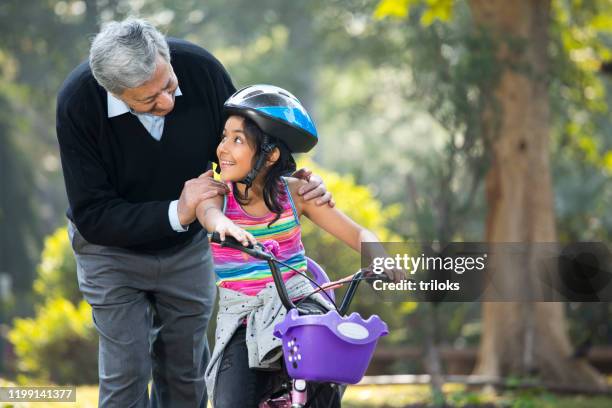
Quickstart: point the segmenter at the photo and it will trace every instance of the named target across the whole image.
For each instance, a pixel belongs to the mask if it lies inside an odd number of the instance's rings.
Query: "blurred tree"
[[[550,60],[548,54],[551,14],[549,1],[515,3],[471,1],[471,7],[476,25],[486,28],[499,43],[496,54],[502,70],[495,92],[501,114],[488,109],[482,112],[482,119],[492,143],[492,166],[487,176],[487,199],[489,207],[486,236],[488,242],[553,242],[557,241],[549,158],[551,125],[549,93]],[[499,375],[505,372],[517,372],[525,375],[537,374],[546,380],[568,385],[605,386],[603,378],[583,360],[570,359],[573,350],[568,336],[563,303],[525,303],[521,304],[485,303],[483,307],[483,332],[477,373]],[[508,288],[517,288],[517,271],[523,271],[524,283],[536,289],[537,266],[528,258],[523,265],[500,264],[500,272],[506,278],[502,285]],[[502,315],[505,319],[504,324],[499,320]]]
[[[82,2],[23,2],[8,0],[0,3],[0,110],[0,183],[2,191],[0,197],[0,271],[10,274],[13,279],[13,289],[16,293],[13,313],[26,314],[33,312],[29,294],[40,252],[42,237],[54,228],[61,219],[59,215],[65,210],[65,195],[62,190],[61,177],[55,144],[54,125],[55,93],[71,66],[83,56],[82,52],[88,41],[87,34],[94,30],[91,25],[96,16],[95,1]]]
[[[39,229],[37,223],[38,219],[29,192],[29,188],[32,184],[32,175],[27,160],[12,138],[7,123],[3,118],[7,115],[6,109],[8,105],[0,91],[0,372],[11,367],[8,362],[3,361],[6,355],[5,324],[9,322],[12,316],[18,313],[27,313],[31,311],[31,305],[27,305],[32,297],[23,294],[29,291],[34,269],[33,260],[36,256],[37,247],[36,243]],[[3,82],[0,77],[0,87]]]
[[[487,242],[556,242],[552,188],[549,164],[549,142],[551,125],[549,95],[549,80],[551,73],[549,55],[551,18],[549,1],[526,1],[510,2],[473,0],[469,4],[474,24],[474,31],[492,39],[487,53],[493,56],[495,76],[484,105],[479,109],[477,118],[491,163],[487,176],[487,199],[489,210],[486,228]],[[601,377],[583,361],[570,359],[571,352],[562,305],[553,303],[517,304],[488,303],[483,306],[483,335],[477,372],[496,376],[511,373],[527,375],[538,374],[544,379],[570,385],[600,386],[604,384]],[[454,7],[453,0],[430,1],[421,16],[421,23],[429,25],[436,19],[447,21]],[[408,16],[409,7],[422,2],[416,0],[382,0],[376,13],[381,16],[393,15],[401,17]],[[517,271],[524,271],[527,279],[535,275],[534,265],[526,259],[525,265],[497,265],[506,272],[502,287],[515,288],[520,280],[515,278]],[[528,286],[537,284],[532,280]]]
[[[38,219],[30,193],[33,183],[29,161],[15,142],[10,133],[10,128],[8,124],[9,106],[0,92],[0,274],[9,275],[13,290],[22,293],[29,290],[33,276],[33,261],[36,257],[37,243],[37,237],[39,233]]]
[[[372,12],[378,0],[288,2],[280,0],[247,1],[149,0],[52,0],[45,2],[0,2],[0,71],[11,73],[0,91],[7,99],[4,122],[18,150],[31,160],[21,167],[32,170],[32,183],[23,183],[44,222],[38,241],[61,222],[65,199],[55,144],[53,118],[55,92],[69,71],[87,55],[88,41],[103,22],[135,13],[149,19],[170,35],[187,38],[211,50],[227,66],[237,86],[255,82],[272,82],[294,91],[314,113],[322,136],[315,160],[342,174],[352,173],[357,184],[367,184],[373,197],[384,205],[401,202],[402,214],[387,227],[405,239],[477,239],[483,227],[484,196],[482,192],[490,145],[483,133],[481,114],[486,106],[496,106],[493,92],[498,79],[496,47],[485,31],[473,29],[469,3],[447,0],[405,1],[387,13],[408,17],[397,24],[375,20]],[[560,238],[565,240],[582,238],[610,239],[612,216],[606,205],[612,196],[609,180],[611,157],[610,123],[603,99],[604,90],[596,76],[599,58],[605,56],[596,33],[611,25],[592,0],[553,1],[550,77],[552,140],[555,151],[555,182]],[[453,307],[441,323],[448,340],[463,330],[455,317],[463,317],[467,308]],[[404,339],[418,339],[422,330],[403,329]],[[410,323],[427,321],[427,316],[417,309]],[[31,241],[16,238],[11,246]],[[31,266],[23,279],[34,277]],[[3,183],[3,193],[13,185]]]
[[[553,74],[551,78],[551,91],[556,97],[551,98],[551,112],[553,116],[553,172],[556,197],[556,209],[560,241],[569,242],[581,240],[610,242],[612,238],[612,215],[606,207],[612,196],[612,141],[609,136],[612,131],[609,108],[612,104],[612,78],[601,74],[602,61],[610,60],[612,53],[612,13],[609,1],[566,2],[556,1],[552,3],[555,18],[552,23],[551,69]]]
[[[5,119],[11,123],[14,134],[19,136],[20,144],[36,165],[32,167],[36,185],[29,188],[35,194],[42,208],[39,212],[45,224],[43,234],[47,234],[57,226],[58,217],[65,209],[65,196],[61,190],[51,188],[62,182],[55,138],[55,100],[57,91],[68,73],[81,61],[85,59],[91,34],[97,31],[98,13],[117,5],[117,0],[107,1],[105,7],[98,7],[98,1],[92,0],[83,1],[79,0],[66,1],[54,0],[43,2],[22,2],[15,0],[7,0],[0,3],[0,52],[6,56],[5,60],[0,59],[0,66],[10,69],[12,76],[6,79],[2,92],[5,96],[9,105],[7,111],[11,113]]]

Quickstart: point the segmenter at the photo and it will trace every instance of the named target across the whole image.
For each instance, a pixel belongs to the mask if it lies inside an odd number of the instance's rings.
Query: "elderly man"
[[[222,104],[236,90],[223,66],[207,51],[186,41],[165,39],[155,28],[141,20],[130,19],[109,24],[95,37],[91,47],[89,61],[81,64],[69,75],[59,93],[57,103],[57,132],[69,204],[69,230],[77,264],[79,286],[85,298],[92,307],[94,323],[99,335],[100,407],[146,407],[149,403],[147,385],[152,372],[155,396],[160,406],[172,408],[205,406],[204,371],[208,353],[206,331],[216,294],[208,241],[205,233],[195,219],[195,208],[202,199],[226,192],[226,187],[212,178],[208,163],[216,161],[215,152],[223,125]],[[333,203],[318,177],[312,177],[304,193],[322,205]]]

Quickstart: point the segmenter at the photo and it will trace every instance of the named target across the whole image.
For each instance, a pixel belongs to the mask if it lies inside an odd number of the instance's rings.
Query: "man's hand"
[[[307,201],[317,199],[315,203],[318,207],[326,204],[333,208],[335,203],[330,192],[328,192],[320,176],[314,174],[309,170],[305,168],[302,168],[293,173],[292,177],[304,180],[309,182],[298,190],[298,194],[302,196]]]
[[[229,188],[222,182],[213,179],[213,170],[208,170],[197,178],[189,180],[185,183],[178,202],[177,209],[180,224],[186,226],[192,223],[196,218],[196,208],[201,201],[220,195],[224,195],[229,192]]]

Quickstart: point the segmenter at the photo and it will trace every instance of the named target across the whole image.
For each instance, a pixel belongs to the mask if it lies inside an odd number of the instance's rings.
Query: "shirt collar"
[[[107,100],[108,118],[112,118],[126,113],[130,112],[130,109],[126,103],[112,95],[110,92],[107,92]],[[178,85],[175,91],[174,96],[181,96],[182,93]]]

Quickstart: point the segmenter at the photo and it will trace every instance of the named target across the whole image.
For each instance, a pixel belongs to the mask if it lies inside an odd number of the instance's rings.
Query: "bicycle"
[[[287,311],[284,321],[275,327],[274,335],[281,339],[286,376],[280,387],[259,403],[259,408],[308,408],[312,403],[321,389],[320,384],[309,399],[307,388],[307,382],[329,383],[333,386],[358,383],[363,377],[371,359],[379,338],[388,334],[387,324],[375,314],[365,321],[358,313],[345,316],[361,281],[368,279],[363,270],[332,283],[324,270],[314,261],[307,257],[307,269],[315,279],[297,271],[311,281],[314,291],[294,304],[288,294],[277,265],[288,266],[278,259],[261,244],[245,246],[229,235],[223,242],[218,233],[213,233],[210,238],[211,242],[239,250],[255,258],[268,262],[276,289],[283,305]],[[324,314],[312,314],[299,308],[302,303],[315,293],[321,293],[329,299],[336,309]],[[336,307],[334,289],[348,283],[349,286],[339,308]]]

